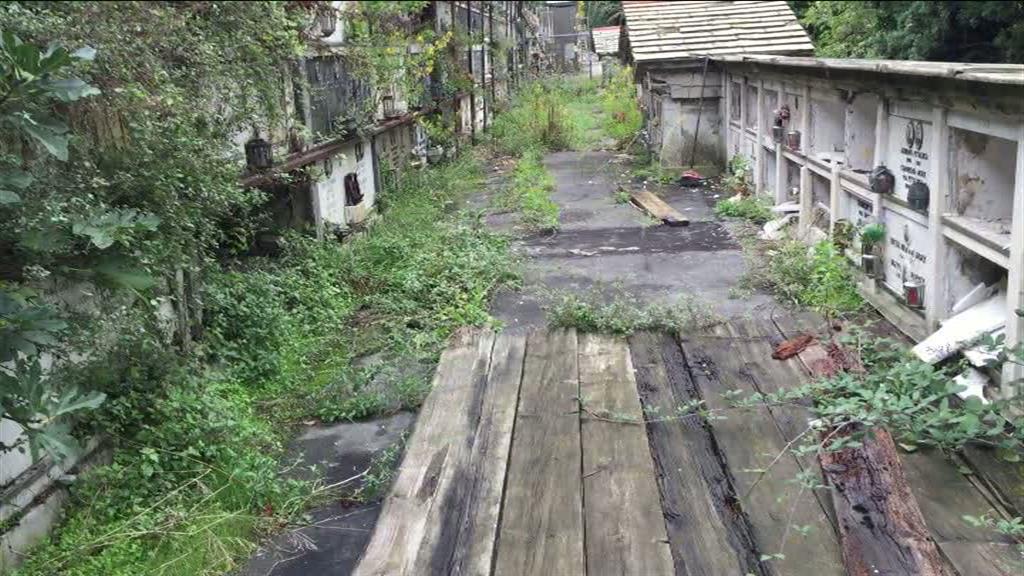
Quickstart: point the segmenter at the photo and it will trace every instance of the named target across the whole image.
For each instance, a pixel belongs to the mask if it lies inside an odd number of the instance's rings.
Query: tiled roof
[[[595,52],[600,55],[616,54],[619,49],[620,26],[604,27],[594,28],[592,32]]]
[[[813,44],[785,1],[719,1],[699,2],[623,1],[623,6],[629,43],[633,58],[637,63],[688,57],[753,54],[813,55]]]

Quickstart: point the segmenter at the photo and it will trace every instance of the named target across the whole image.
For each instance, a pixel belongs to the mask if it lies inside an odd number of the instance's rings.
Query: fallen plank
[[[672,559],[634,376],[629,350],[624,340],[596,335],[580,335],[579,340],[579,375],[582,404],[581,421],[583,489],[587,575],[591,576],[631,574],[670,574],[673,569]]]
[[[952,575],[930,534],[920,510],[908,484],[891,436],[881,427],[866,432],[860,447],[820,453],[820,459],[825,475],[833,489],[834,504],[842,537],[843,558],[850,576],[874,576],[878,574],[907,575]],[[855,430],[836,433],[835,438],[846,436]]]
[[[432,390],[423,404],[413,433],[408,442],[404,459],[392,488],[384,502],[381,513],[370,542],[354,574],[362,576],[422,574],[421,566],[431,564],[430,551],[420,547],[437,526],[436,515],[454,499],[460,500],[476,423],[469,410],[451,411],[451,406],[469,406],[485,384],[494,336],[490,330],[464,329],[455,334],[441,357],[433,381]]]
[[[1021,557],[1011,544],[990,530],[971,527],[963,519],[964,515],[979,516],[1001,505],[1007,508],[1005,515],[1017,514],[1012,498],[1004,497],[1015,486],[1022,491],[1020,474],[1006,463],[993,461],[994,454],[982,448],[968,446],[965,453],[981,464],[976,471],[986,486],[979,488],[962,474],[955,463],[933,450],[899,454],[899,461],[908,485],[923,518],[924,524],[946,558],[962,574],[977,574],[981,576],[998,576],[1022,573]],[[794,317],[781,316],[775,323],[786,335],[826,325],[824,321],[805,314]],[[813,361],[801,356],[810,372],[815,372]],[[1008,572],[1008,566],[1016,571]]]
[[[646,190],[636,191],[631,193],[631,202],[653,218],[662,222],[670,226],[686,226],[690,224],[689,219],[666,203],[661,198]]]
[[[813,494],[804,490],[795,482],[802,470],[795,457],[787,451],[787,442],[766,406],[740,411],[733,409],[723,393],[734,391],[747,395],[756,392],[749,377],[752,358],[741,349],[749,341],[734,336],[726,327],[718,327],[712,335],[681,340],[681,344],[691,373],[708,407],[726,414],[726,419],[713,421],[711,427],[718,445],[723,453],[743,510],[751,522],[758,547],[764,554],[785,554],[770,563],[775,574],[819,576],[844,573],[838,542],[826,514]],[[793,526],[807,527],[807,535],[798,534]],[[765,355],[760,362],[775,362]]]
[[[735,574],[766,574],[766,567],[761,564],[749,520],[735,505],[736,495],[710,432],[701,419],[693,417],[681,419],[657,419],[673,413],[676,407],[700,397],[689,375],[681,349],[671,335],[643,333],[630,337],[629,342],[639,392],[644,408],[652,415],[646,429],[661,495],[665,523],[676,574],[704,575]]]
[[[1024,461],[1009,462],[1001,458],[997,451],[989,447],[972,444],[968,444],[963,451],[963,456],[975,472],[976,477],[990,489],[1013,516],[1024,516]]]
[[[500,576],[517,576],[529,574],[585,574],[582,513],[581,450],[578,403],[577,337],[573,330],[532,333],[528,339],[520,397],[509,461],[502,517],[497,546],[495,573]]]
[[[495,339],[485,388],[475,390],[470,403],[464,409],[477,424],[471,437],[472,449],[467,464],[456,474],[457,488],[440,506],[432,507],[427,523],[437,528],[429,531],[421,546],[417,574],[485,575],[490,573],[498,527],[502,497],[522,374],[526,340],[526,335],[502,332]]]

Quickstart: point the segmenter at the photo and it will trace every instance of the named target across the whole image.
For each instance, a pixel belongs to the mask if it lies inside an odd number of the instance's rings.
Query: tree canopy
[[[794,1],[789,2],[812,37],[818,55],[828,57],[852,57],[967,62],[1024,63],[1024,1],[864,1],[826,0],[822,1]]]

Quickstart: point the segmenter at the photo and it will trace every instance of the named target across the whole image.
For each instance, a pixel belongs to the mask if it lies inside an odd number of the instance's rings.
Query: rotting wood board
[[[766,554],[784,554],[781,558],[772,561],[772,569],[776,574],[819,576],[844,573],[838,542],[826,514],[813,495],[799,487],[795,481],[802,469],[794,456],[786,452],[787,443],[767,407],[757,407],[741,411],[733,409],[723,394],[729,391],[738,391],[746,395],[756,392],[750,381],[750,370],[740,349],[745,339],[737,338],[724,327],[717,327],[710,335],[680,340],[688,367],[709,408],[727,413],[726,419],[712,422],[712,430],[725,459],[735,487],[741,498],[739,504],[750,520],[759,549]],[[806,535],[797,534],[793,525],[809,527]]]
[[[629,350],[624,340],[598,335],[580,335],[579,340],[579,373],[581,408],[582,468],[587,576],[633,574],[670,574],[674,569],[647,439]]]
[[[671,419],[676,407],[700,397],[689,375],[681,349],[671,335],[656,333],[640,333],[630,337],[629,342],[639,393],[649,417],[647,435],[657,474],[667,534],[670,542],[676,574],[711,576],[723,574],[767,574],[767,568],[761,564],[749,521],[736,504],[735,493],[709,430],[701,419],[694,417]]]
[[[661,199],[649,191],[645,190],[631,192],[631,202],[653,218],[670,226],[687,226],[690,222],[683,214],[673,208]]]

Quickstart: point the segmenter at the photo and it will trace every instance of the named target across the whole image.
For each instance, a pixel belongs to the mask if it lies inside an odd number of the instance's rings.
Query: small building
[[[721,95],[721,68],[708,60],[724,55],[755,54],[811,55],[814,46],[785,1],[737,2],[688,2],[624,1],[623,6],[625,21],[622,37],[625,61],[633,64],[645,114],[649,145],[664,166],[701,165],[709,167],[721,164],[722,119],[718,113]]]

